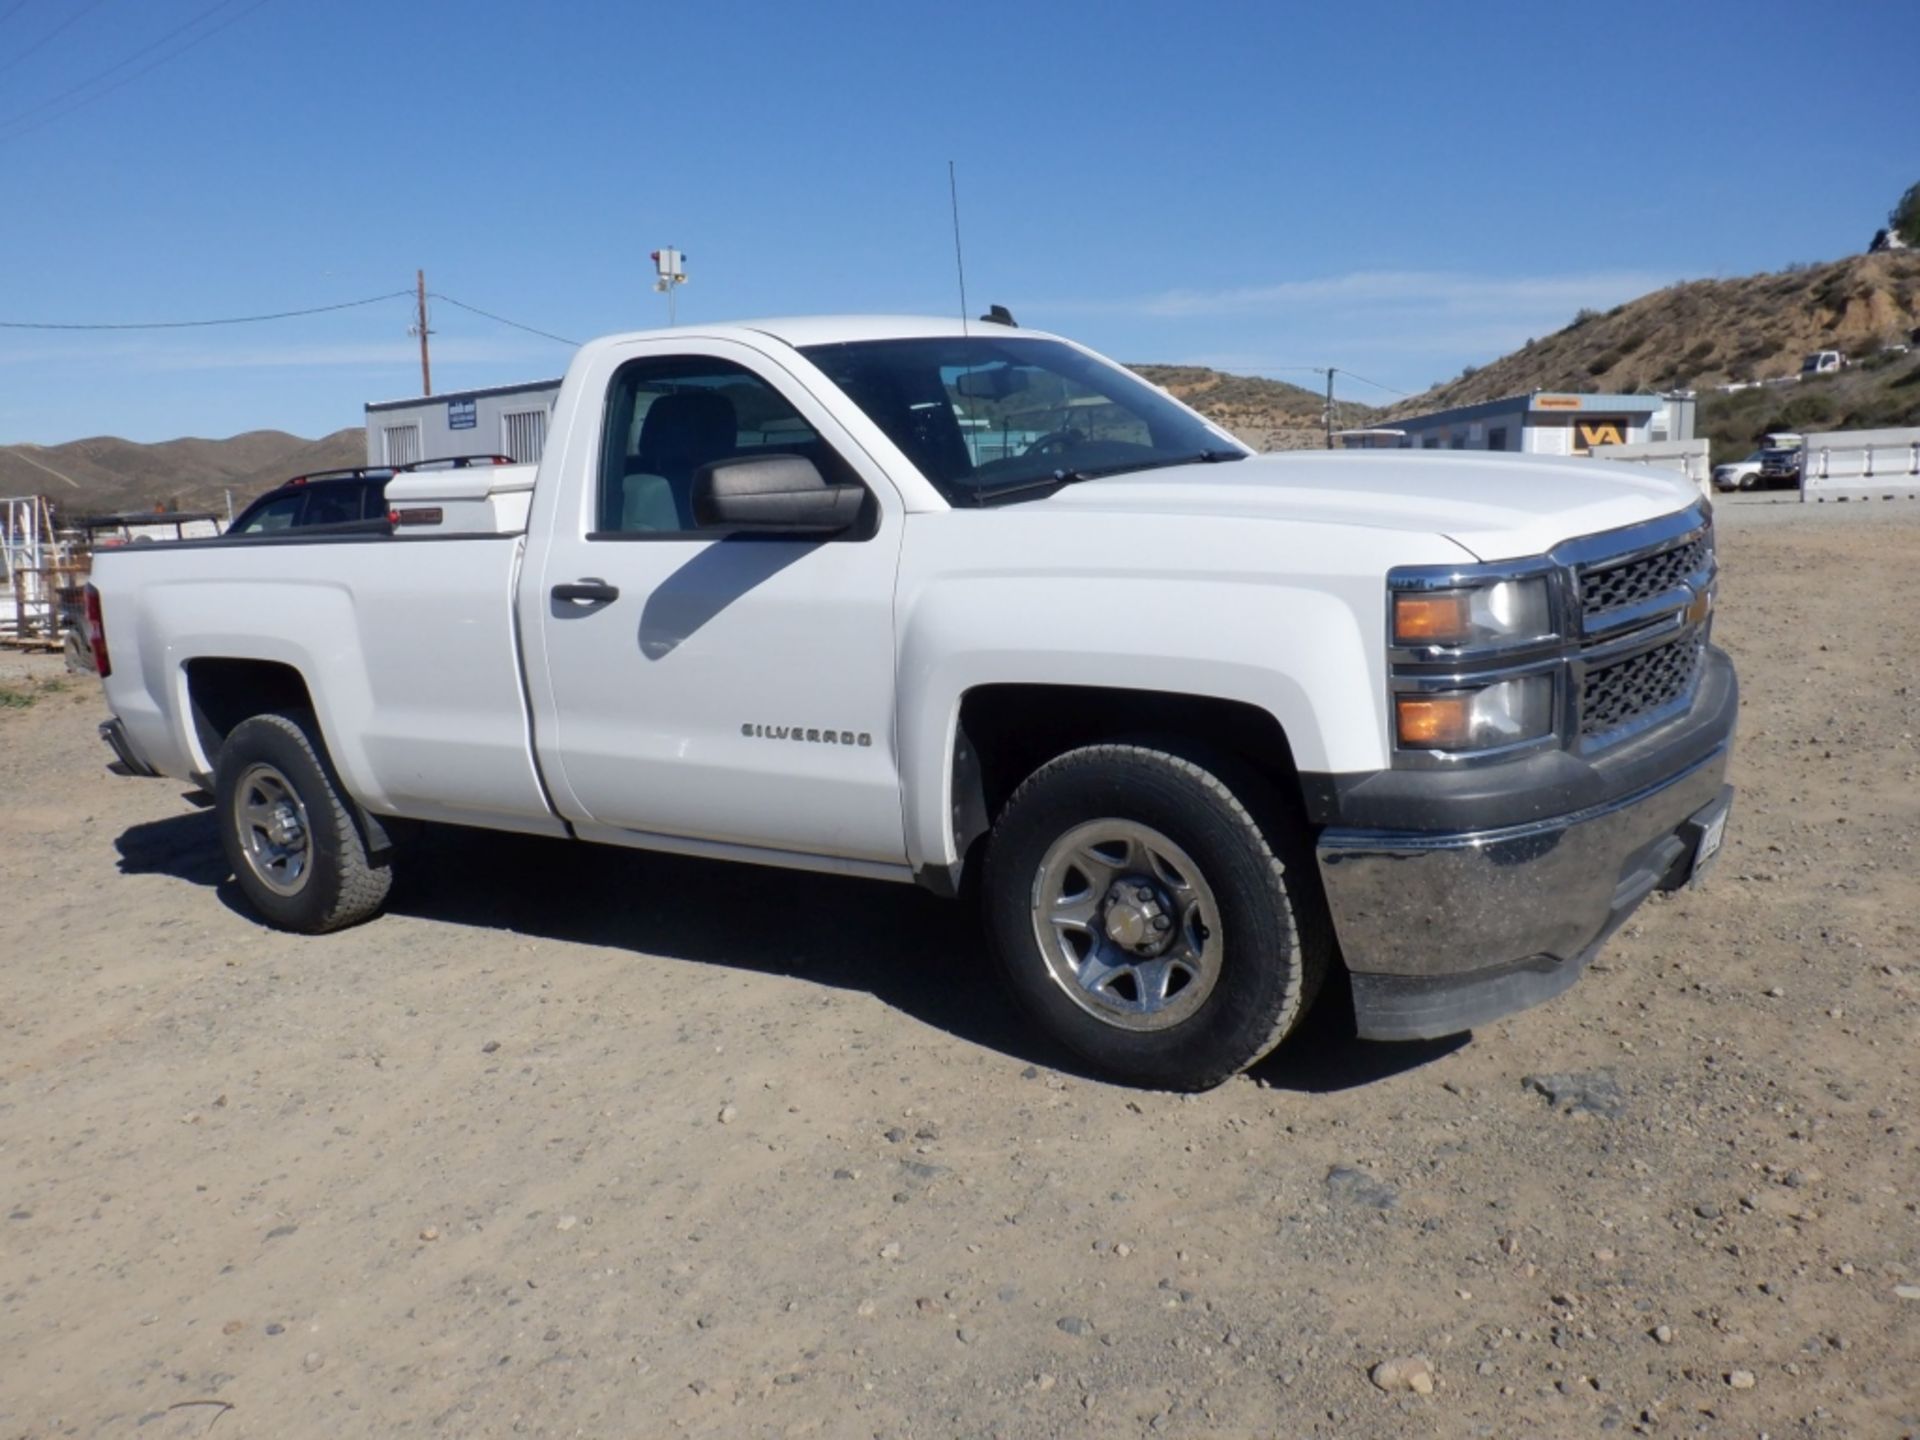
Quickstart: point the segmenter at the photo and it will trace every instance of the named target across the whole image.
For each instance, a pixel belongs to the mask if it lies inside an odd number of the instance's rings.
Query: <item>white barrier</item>
[[[1813,502],[1903,498],[1920,499],[1920,428],[1807,433],[1800,463],[1802,502]]]
[[[1661,441],[1595,446],[1590,452],[1593,458],[1668,468],[1685,475],[1706,497],[1711,498],[1710,441],[1701,439],[1679,441]]]

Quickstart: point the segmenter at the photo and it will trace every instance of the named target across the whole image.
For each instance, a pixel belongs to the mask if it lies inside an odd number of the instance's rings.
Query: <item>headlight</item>
[[[1395,696],[1397,740],[1402,748],[1456,752],[1499,748],[1548,735],[1553,723],[1553,682],[1544,674],[1508,679],[1478,688],[1426,693],[1405,693]]]
[[[1512,645],[1552,635],[1552,622],[1545,578],[1535,577],[1455,589],[1405,592],[1393,596],[1393,630],[1395,643],[1404,646],[1478,647]]]

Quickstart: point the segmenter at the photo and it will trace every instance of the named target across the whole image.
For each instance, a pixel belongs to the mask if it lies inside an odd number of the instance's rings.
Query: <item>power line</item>
[[[74,332],[141,331],[203,328],[275,321],[331,313],[378,304],[395,299],[419,299],[416,290],[411,288],[369,297],[321,306],[260,314],[215,318],[152,322],[38,322],[0,320],[0,329]],[[433,292],[430,297],[497,323],[568,346],[577,346],[580,342],[511,319],[439,292]]]
[[[433,292],[430,297],[504,325],[519,330],[569,346],[577,346],[580,342],[535,328],[479,308],[439,292]]]
[[[90,0],[38,40],[21,51],[10,60],[0,65],[0,74],[4,74],[36,53],[101,4],[105,0]]]
[[[29,0],[16,0],[13,4],[3,12],[0,12],[0,24],[3,24],[27,4]]]
[[[1340,368],[1339,373],[1346,375],[1351,379],[1357,380],[1372,387],[1403,398],[1409,398],[1413,392],[1408,392],[1390,387],[1368,379],[1344,368]]]
[[[215,0],[215,2],[183,24],[167,32],[149,44],[104,70],[100,71],[68,89],[21,112],[0,121],[0,131],[10,128],[20,121],[53,107],[151,53],[184,32],[197,26],[213,14],[231,4],[235,0]]]
[[[1329,369],[1377,389],[1405,398],[1410,397],[1413,392],[1408,392],[1370,380],[1344,367],[1320,365],[1262,365],[1257,368],[1263,375],[1278,371],[1293,372],[1308,372],[1325,376]]]
[[[93,93],[78,100],[59,111],[0,136],[0,143],[13,140],[102,99],[165,64],[180,57],[261,8],[269,0],[254,0],[253,4],[229,16],[170,52],[162,54],[148,64]]]
[[[273,313],[211,319],[157,322],[86,323],[0,321],[0,329],[51,331],[131,331],[200,328],[274,321],[339,311],[367,306],[398,298],[412,298],[413,290],[401,290],[381,295],[329,305]]]

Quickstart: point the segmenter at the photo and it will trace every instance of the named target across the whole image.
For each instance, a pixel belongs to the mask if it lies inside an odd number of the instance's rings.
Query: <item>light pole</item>
[[[686,255],[671,247],[653,251],[650,255],[656,266],[657,277],[654,287],[656,291],[665,293],[668,298],[670,327],[677,323],[676,290],[688,280],[685,271]]]

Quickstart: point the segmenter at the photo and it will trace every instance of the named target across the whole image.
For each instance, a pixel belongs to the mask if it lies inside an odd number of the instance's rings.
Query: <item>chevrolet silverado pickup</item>
[[[978,900],[1004,982],[1031,1020],[1095,1068],[1134,1083],[1189,1089],[1218,1083],[1280,1044],[1332,975],[1350,985],[1360,1034],[1382,1040],[1454,1034],[1560,993],[1645,896],[1691,882],[1720,847],[1732,793],[1724,781],[1737,701],[1733,667],[1711,640],[1716,563],[1710,509],[1686,480],[1652,469],[1508,455],[1371,451],[1258,456],[1172,397],[1071,341],[1006,325],[903,318],[805,318],[621,335],[588,343],[569,365],[540,463],[394,477],[385,524],[341,534],[295,529],[101,554],[87,603],[119,771],[187,780],[209,791],[232,874],[267,923],[318,934],[373,917],[405,855],[405,821],[445,822],[908,883]]]

